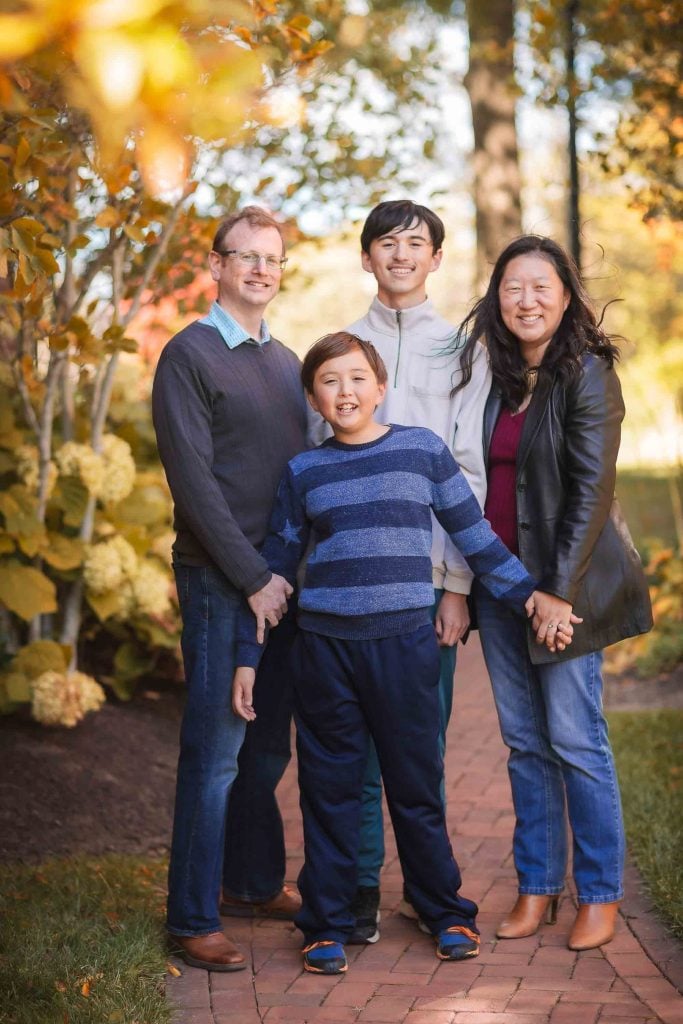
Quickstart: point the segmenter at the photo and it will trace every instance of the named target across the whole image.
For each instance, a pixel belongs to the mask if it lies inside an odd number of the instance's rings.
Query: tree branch
[[[137,288],[131,304],[125,315],[121,319],[120,323],[124,326],[130,323],[139,310],[143,296],[167,248],[181,212],[182,205],[187,197],[191,194],[193,189],[188,186],[176,204],[162,230],[160,240],[147,265],[141,281]]]

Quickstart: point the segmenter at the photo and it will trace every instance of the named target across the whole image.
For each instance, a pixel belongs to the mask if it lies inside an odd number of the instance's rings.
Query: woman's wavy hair
[[[613,338],[601,326],[604,313],[598,319],[590,299],[582,283],[579,270],[570,255],[552,239],[536,235],[524,235],[512,241],[500,254],[495,264],[486,293],[475,305],[459,326],[451,349],[460,352],[461,380],[452,390],[453,395],[471,380],[473,355],[477,341],[481,341],[487,349],[494,382],[500,390],[505,404],[512,409],[518,408],[526,394],[525,366],[517,339],[503,323],[500,310],[499,287],[507,264],[519,255],[536,254],[552,264],[570,296],[570,300],[551,344],[546,349],[538,375],[557,376],[566,384],[581,373],[580,357],[584,352],[590,352],[605,359],[611,367],[620,355]]]

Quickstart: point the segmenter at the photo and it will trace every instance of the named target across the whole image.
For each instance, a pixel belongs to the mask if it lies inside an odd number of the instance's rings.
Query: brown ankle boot
[[[544,918],[548,924],[555,924],[559,897],[555,895],[532,895],[520,894],[511,912],[501,923],[496,932],[497,938],[508,939],[521,938],[534,935]]]
[[[210,971],[225,972],[242,970],[246,968],[246,962],[244,957],[233,943],[223,932],[215,932],[207,935],[195,937],[172,936],[173,941],[180,947],[183,957],[189,965]]]
[[[568,940],[569,949],[580,951],[595,948],[607,943],[614,937],[619,902],[612,903],[580,904],[578,910],[577,915]]]

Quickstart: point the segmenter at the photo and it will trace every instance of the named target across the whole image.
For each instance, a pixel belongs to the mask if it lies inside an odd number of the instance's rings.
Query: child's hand
[[[252,705],[254,684],[256,672],[254,668],[242,666],[236,669],[233,680],[232,693],[232,707],[235,714],[249,722],[255,720],[256,716]]]

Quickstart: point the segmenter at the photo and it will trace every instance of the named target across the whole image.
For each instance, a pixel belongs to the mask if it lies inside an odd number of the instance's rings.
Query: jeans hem
[[[182,938],[200,938],[223,931],[219,923],[218,927],[215,927],[208,930],[194,931],[175,929],[167,925],[166,928],[167,933],[172,936]]]
[[[579,905],[590,904],[608,904],[623,900],[624,892],[623,890],[616,891],[618,892],[597,896],[583,896],[577,893],[577,900]]]
[[[305,936],[302,948],[309,946],[317,942],[329,941],[336,942],[344,946],[347,944],[351,934],[351,930],[343,932],[337,930],[327,930],[320,933],[313,933]]]

